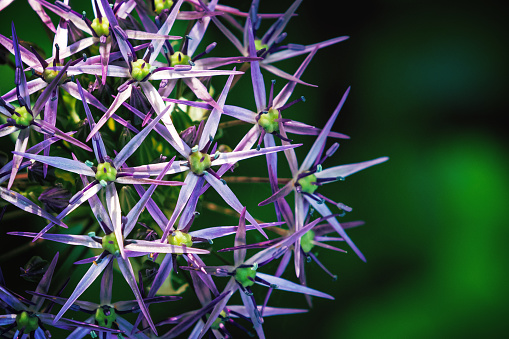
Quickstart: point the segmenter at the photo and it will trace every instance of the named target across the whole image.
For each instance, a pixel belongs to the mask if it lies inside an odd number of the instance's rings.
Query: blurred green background
[[[336,301],[314,299],[314,307],[308,314],[267,319],[265,326],[268,337],[367,338],[441,338],[506,337],[508,308],[508,228],[506,222],[509,180],[507,124],[503,119],[508,107],[506,98],[509,54],[507,39],[508,24],[505,3],[494,1],[409,1],[321,2],[305,0],[287,27],[287,42],[307,44],[349,34],[349,40],[319,51],[302,78],[319,88],[296,87],[295,98],[305,94],[307,101],[292,107],[292,118],[322,127],[347,87],[352,85],[352,91],[333,129],[350,135],[326,166],[362,161],[386,155],[391,161],[349,177],[346,181],[323,187],[320,192],[355,208],[344,220],[366,220],[366,225],[349,233],[368,259],[365,265],[353,253],[343,254],[318,249],[320,260],[340,278],[335,283],[313,263],[306,266],[309,286],[335,295]],[[22,0],[0,13],[0,33],[10,37],[10,19],[14,21],[21,40],[45,41],[40,45],[50,47],[38,20]],[[272,208],[255,209],[260,195],[268,196],[268,190],[231,184],[254,215],[265,220],[273,218]],[[247,76],[238,84],[248,89],[229,97],[228,103],[254,108],[254,102],[249,90],[249,80]],[[305,307],[304,297],[287,295],[272,297],[273,305]],[[291,1],[262,1],[259,12],[283,12]],[[239,166],[239,175],[264,175],[264,161],[258,161],[255,166]],[[2,66],[0,94],[12,88],[13,72]],[[282,69],[292,73],[304,58],[280,63]],[[301,161],[315,138],[294,137],[309,144],[297,152]],[[235,224],[236,219],[209,213],[218,223]],[[248,127],[226,132],[226,137],[236,141]],[[225,3],[248,11],[249,2],[232,0]],[[222,36],[213,28],[210,39],[220,42]],[[288,170],[280,159],[281,176],[288,175]],[[280,90],[285,83],[279,79],[275,90]],[[273,76],[264,73],[266,84]],[[222,202],[214,193],[209,198]],[[6,244],[6,236],[2,235],[0,242]]]

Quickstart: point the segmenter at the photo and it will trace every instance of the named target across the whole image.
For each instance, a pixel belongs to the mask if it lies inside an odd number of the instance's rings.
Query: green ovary
[[[210,155],[199,152],[194,152],[188,158],[190,170],[194,173],[198,175],[203,175],[204,172],[211,167],[211,160]]]
[[[235,279],[244,287],[248,287],[254,285],[254,281],[250,280],[252,279],[254,280],[256,276],[256,269],[249,267],[245,268],[237,268],[235,272]]]
[[[31,332],[36,330],[39,326],[38,323],[38,317],[33,314],[30,314],[24,311],[22,312],[16,316],[16,321],[17,329],[21,331],[23,328],[23,333],[27,334]]]
[[[219,316],[215,319],[211,326],[212,329],[217,330],[219,329],[220,324],[224,323],[223,322],[223,319],[226,318],[226,313],[223,311],[221,311]]]
[[[109,21],[104,17],[100,18],[95,18],[92,22],[91,26],[94,31],[99,37],[104,35],[105,36],[109,36]]]
[[[191,247],[193,244],[192,240],[192,236],[187,233],[182,232],[182,231],[177,230],[172,233],[172,234],[168,236],[168,243],[172,245],[180,246],[184,246]]]
[[[43,72],[43,79],[48,83],[52,82],[58,75],[60,71],[54,70],[45,69]],[[64,74],[61,79],[60,78],[59,84],[62,84],[66,79],[66,75]],[[54,66],[63,66],[62,64],[58,63],[57,62]],[[53,68],[53,65],[51,65],[52,66]]]
[[[279,129],[278,121],[275,120],[279,118],[279,113],[277,109],[271,108],[270,108],[268,112],[268,113],[262,114],[261,113],[258,122],[258,124],[263,128],[264,128],[267,133],[273,133],[278,131]]]
[[[109,306],[104,306],[97,309],[95,315],[95,319],[98,325],[103,327],[110,328],[111,328],[113,323],[116,319],[116,314],[114,308]]]
[[[100,181],[103,180],[107,182],[109,181],[113,181],[116,179],[117,171],[110,163],[106,162],[104,163],[99,163],[97,167],[95,178]]]
[[[173,5],[173,1],[169,0],[155,0],[154,3],[155,9],[154,11],[158,14],[160,14],[162,10],[169,9],[167,10],[171,9],[172,5]]]
[[[266,44],[262,44],[262,40],[260,39],[255,39],[254,43],[255,45],[256,50],[258,51],[265,48],[266,50],[268,47],[268,45]]]
[[[170,58],[171,66],[182,65],[188,65],[189,63],[190,57],[187,55],[182,54],[184,53],[179,52],[175,52],[174,54],[170,56]]]
[[[33,120],[33,116],[27,111],[26,107],[22,106],[22,107],[15,108],[15,112],[19,114],[20,115],[14,114],[10,117],[14,120],[15,120],[16,124],[24,126],[29,126],[30,124]]]
[[[317,181],[316,175],[312,174],[300,179],[297,183],[301,186],[303,192],[307,193],[312,194],[315,192],[318,187],[316,184],[312,184]]]
[[[313,242],[315,235],[314,231],[312,230],[310,230],[304,234],[301,239],[301,246],[302,250],[306,253],[310,252],[311,250],[314,246]]]
[[[102,248],[112,254],[118,253],[119,251],[119,246],[116,237],[114,233],[109,233],[111,234],[105,235],[102,239]]]
[[[138,59],[138,60],[132,63],[132,70],[131,74],[132,78],[138,81],[142,80],[149,75],[151,66],[150,64],[146,62],[142,59]]]

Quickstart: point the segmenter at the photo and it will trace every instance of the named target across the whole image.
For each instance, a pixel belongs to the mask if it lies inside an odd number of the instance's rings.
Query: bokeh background
[[[509,51],[507,39],[507,7],[499,1],[407,1],[321,2],[305,0],[287,27],[288,42],[307,44],[349,34],[351,39],[319,51],[302,78],[319,88],[297,87],[296,96],[305,95],[307,101],[292,108],[292,118],[323,127],[347,87],[352,86],[351,93],[333,129],[351,135],[351,140],[344,140],[334,158],[327,161],[329,166],[366,160],[386,155],[391,161],[349,177],[346,181],[323,187],[321,192],[355,208],[344,220],[365,220],[365,226],[350,231],[350,235],[369,260],[363,264],[353,253],[343,254],[317,250],[320,259],[339,278],[335,283],[313,263],[306,267],[309,286],[334,294],[336,301],[314,299],[314,307],[308,314],[267,319],[265,326],[268,337],[319,338],[441,338],[506,337],[509,294],[507,205],[509,201],[509,173],[507,125],[503,117],[508,113],[507,88]],[[0,14],[0,33],[10,37],[10,23],[13,19],[20,39],[31,39],[48,50],[51,45],[39,21],[24,1],[18,0]],[[267,220],[274,218],[271,208],[255,209],[261,191],[268,196],[268,190],[249,185],[231,184],[256,217]],[[12,268],[13,274],[5,274],[12,285],[23,284],[15,273],[27,252],[0,255],[0,266]],[[248,78],[244,77],[231,100],[232,104],[254,105]],[[306,307],[304,297],[286,294],[274,296],[272,302],[281,306]],[[292,1],[261,1],[260,12],[283,12]],[[12,88],[13,72],[3,65],[0,69],[0,94]],[[234,225],[235,218],[204,210],[202,220]],[[263,161],[259,165],[239,166],[239,175],[264,175]],[[2,231],[19,228],[20,215],[2,220]],[[225,131],[226,140],[237,140],[249,127]],[[1,234],[1,246],[27,246],[24,239],[13,245],[13,239]],[[292,72],[304,58],[281,63],[281,69]],[[248,11],[249,1],[222,2]],[[56,244],[42,244],[37,250],[56,252]],[[209,39],[222,42],[221,35],[213,28]],[[311,144],[314,138],[294,138]],[[281,177],[289,174],[281,162]],[[217,195],[210,194],[209,198],[223,204]],[[308,149],[297,150],[301,160]],[[89,6],[83,1],[74,1],[77,6]],[[281,89],[285,82],[278,80],[276,90]],[[273,76],[264,73],[266,84]],[[96,298],[97,292],[83,295]],[[224,51],[231,47],[224,41]]]

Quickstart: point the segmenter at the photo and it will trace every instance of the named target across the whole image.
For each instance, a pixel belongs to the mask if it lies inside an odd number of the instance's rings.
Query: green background
[[[320,260],[340,278],[335,283],[313,263],[306,266],[309,286],[335,295],[336,301],[314,299],[314,307],[308,314],[267,319],[264,327],[268,337],[367,338],[400,338],[503,337],[507,336],[508,230],[506,219],[508,196],[507,124],[501,119],[507,112],[508,53],[506,8],[497,1],[479,2],[451,1],[391,1],[353,3],[305,1],[287,27],[287,42],[308,44],[342,35],[352,36],[349,40],[319,51],[302,78],[319,88],[296,87],[295,97],[305,94],[307,101],[292,108],[291,118],[323,127],[347,87],[352,86],[351,93],[333,129],[351,135],[351,140],[340,141],[341,146],[334,158],[328,160],[327,166],[363,161],[381,156],[389,156],[391,161],[352,176],[345,181],[323,187],[320,192],[355,208],[344,220],[365,220],[367,225],[348,232],[369,261],[365,265],[353,253],[343,254],[318,249]],[[49,43],[38,20],[22,0],[0,13],[0,33],[10,37],[10,21],[14,19],[20,40],[32,40],[49,49]],[[233,189],[256,217],[266,220],[273,218],[272,209],[254,207],[269,191],[265,188],[231,184]],[[249,78],[245,77],[230,101],[254,110],[254,102],[249,90]],[[279,306],[305,307],[304,297],[281,293],[272,299]],[[264,160],[239,167],[238,174],[265,176]],[[0,94],[13,87],[13,71],[0,67]],[[290,1],[262,2],[260,12],[282,12],[290,5]],[[308,143],[296,152],[301,161],[314,139],[295,137],[295,141]],[[216,47],[217,57],[235,53],[227,41]],[[243,126],[227,133],[226,137],[236,141],[249,127]],[[208,213],[219,224],[236,224],[236,219]],[[303,58],[280,64],[282,69],[292,73]],[[3,258],[1,265],[13,264],[14,270],[27,260]],[[4,218],[1,230],[19,229],[19,224]],[[228,1],[229,5],[248,10],[248,2]],[[11,238],[2,234],[0,243],[12,245]],[[16,285],[16,276],[10,277],[5,268],[8,284]],[[221,35],[214,29],[211,38],[221,43]],[[288,170],[280,159],[281,176],[288,175]],[[210,198],[222,204],[217,195],[208,193]],[[285,83],[279,79],[275,90],[280,90]],[[52,243],[40,247],[55,250]],[[266,84],[273,76],[264,73]],[[131,291],[126,296],[117,300],[132,298]]]

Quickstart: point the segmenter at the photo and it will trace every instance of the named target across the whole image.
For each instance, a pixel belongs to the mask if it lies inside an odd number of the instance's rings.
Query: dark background
[[[509,233],[506,220],[508,196],[507,124],[502,119],[508,108],[506,97],[508,72],[507,9],[501,2],[429,1],[391,1],[333,2],[305,1],[287,27],[287,42],[308,44],[347,34],[351,39],[319,51],[302,77],[304,81],[319,85],[317,89],[297,86],[294,97],[305,95],[307,100],[292,109],[292,118],[323,127],[347,87],[352,86],[351,93],[333,129],[350,135],[327,166],[363,161],[385,155],[391,158],[389,162],[349,177],[346,181],[323,187],[320,192],[355,208],[344,220],[366,220],[366,226],[350,231],[350,235],[369,260],[364,265],[353,253],[343,254],[318,249],[322,262],[340,278],[335,283],[314,264],[306,266],[309,286],[333,294],[336,301],[314,299],[314,307],[308,314],[267,319],[264,327],[268,337],[367,338],[402,338],[501,337],[507,334],[508,239]],[[10,20],[14,19],[20,39],[42,40],[41,46],[49,49],[50,44],[38,19],[24,2],[19,0],[0,14],[0,33],[10,37]],[[268,220],[273,218],[271,208],[254,209],[260,195],[267,196],[269,191],[250,186],[231,185],[257,218]],[[254,101],[249,91],[249,77],[244,77],[235,95],[228,102],[254,109]],[[283,296],[271,299],[280,306],[305,307],[304,298],[280,291]],[[290,5],[290,1],[261,1],[260,13],[282,12]],[[239,175],[264,175],[264,160],[254,165],[239,167]],[[13,72],[2,66],[0,93],[12,89]],[[281,68],[291,73],[304,58],[299,58],[294,62],[280,62]],[[296,152],[301,161],[314,138],[294,138],[309,144]],[[217,223],[236,224],[236,219],[210,213]],[[249,2],[230,1],[225,3],[248,11]],[[235,52],[224,42],[224,50],[217,49],[217,55],[226,56]],[[210,40],[222,41],[221,35],[213,28]],[[15,226],[11,220],[3,221],[2,230]],[[281,161],[281,177],[289,173]],[[235,132],[229,131],[226,136],[238,141]],[[285,83],[279,79],[275,90],[280,90]],[[210,198],[222,203],[218,195],[210,194]],[[264,73],[266,84],[273,76]],[[132,298],[130,292],[118,300]],[[239,136],[247,130],[235,129]],[[3,234],[1,243],[8,244]]]

